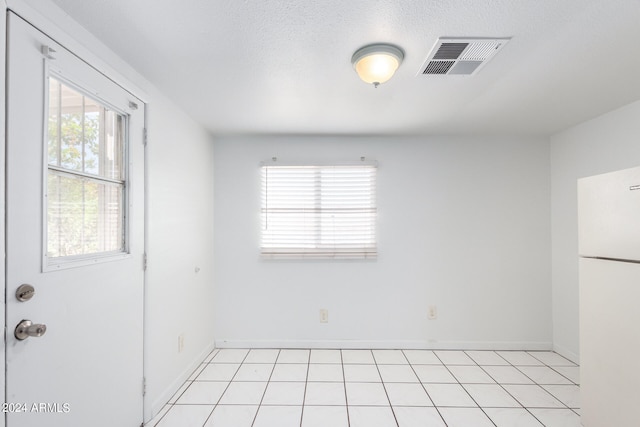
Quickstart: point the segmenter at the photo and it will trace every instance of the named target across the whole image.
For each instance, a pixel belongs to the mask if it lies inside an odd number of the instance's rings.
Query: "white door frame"
[[[3,224],[0,228],[0,242],[4,243],[0,247],[0,256],[2,260],[0,263],[0,279],[2,282],[2,287],[5,291],[1,294],[0,315],[5,326],[5,336],[6,334],[6,316],[5,312],[6,306],[5,298],[6,292],[6,264],[5,248],[6,242],[5,237],[6,233],[5,210],[5,199],[6,163],[5,155],[6,151],[5,132],[6,117],[6,95],[5,91],[6,85],[6,18],[7,6],[5,0],[0,0],[0,4],[5,13],[0,21],[0,44],[2,52],[0,56],[0,96],[5,102],[0,102],[0,166],[1,170],[0,177],[0,222]],[[2,350],[0,353],[0,378],[2,382],[1,396],[2,402],[6,402],[6,364],[5,360],[6,338],[2,340]],[[0,427],[5,427],[6,416],[3,413],[0,417]]]

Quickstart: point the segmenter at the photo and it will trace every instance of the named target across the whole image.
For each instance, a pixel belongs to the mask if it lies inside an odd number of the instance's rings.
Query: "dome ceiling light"
[[[381,84],[387,82],[394,74],[402,62],[404,57],[403,51],[399,48],[395,46],[387,44],[373,44],[363,47],[356,51],[352,57],[352,64],[359,77],[366,83],[373,84],[376,88]]]

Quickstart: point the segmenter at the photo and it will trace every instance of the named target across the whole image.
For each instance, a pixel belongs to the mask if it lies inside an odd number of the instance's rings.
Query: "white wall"
[[[551,137],[551,194],[552,230],[552,265],[553,341],[555,350],[575,361],[579,361],[578,288],[577,188],[577,178],[608,172],[640,165],[640,103],[639,101],[564,131]]]
[[[148,198],[148,221],[147,244],[148,266],[145,291],[145,368],[150,405],[146,408],[147,415],[156,414],[213,347],[213,168],[213,145],[210,136],[199,126],[169,102],[156,95],[149,108],[149,144],[147,148]],[[184,334],[184,350],[178,353],[178,337]]]
[[[212,268],[213,248],[213,152],[212,139],[209,134],[165,97],[151,84],[49,0],[8,0],[9,7],[36,26],[137,96],[145,101],[147,110],[149,142],[146,150],[147,174],[146,250],[149,256],[149,264],[145,281],[145,374],[147,382],[147,393],[145,397],[145,420],[149,420],[166,402],[213,347],[213,319],[211,306],[213,298],[213,273]],[[185,334],[184,350],[178,354],[178,334]]]
[[[216,346],[221,347],[260,346],[490,348],[545,349],[551,347],[549,168],[548,139],[496,138],[273,137],[222,138],[215,141],[215,273],[216,298],[214,302]],[[379,256],[377,261],[305,261],[261,260],[259,254],[259,162],[275,156],[284,161],[335,161],[356,160],[363,156],[378,160]],[[438,320],[427,320],[427,306],[438,305]],[[329,324],[319,324],[320,308],[329,309]]]

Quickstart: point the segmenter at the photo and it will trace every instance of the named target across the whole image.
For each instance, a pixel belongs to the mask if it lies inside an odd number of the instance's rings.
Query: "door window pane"
[[[124,117],[105,106],[50,77],[49,94],[48,140],[48,158],[49,165],[111,179],[123,180],[123,172],[122,168]]]
[[[124,247],[122,213],[123,185],[61,174],[55,171],[49,171],[48,180],[48,202],[47,206],[48,240],[47,252],[49,257],[60,257],[82,255],[104,252],[122,251]]]
[[[49,82],[49,105],[47,141],[48,163],[46,212],[47,233],[46,252],[49,258],[79,256],[112,252],[121,252],[125,250],[125,182],[124,153],[126,117],[95,100],[62,83],[51,76]]]

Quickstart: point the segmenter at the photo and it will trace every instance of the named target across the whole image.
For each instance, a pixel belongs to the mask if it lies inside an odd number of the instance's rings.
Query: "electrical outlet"
[[[326,309],[320,309],[320,323],[328,323],[329,319],[328,318],[328,310]]]
[[[178,337],[178,353],[180,353],[183,351],[184,347],[184,334],[180,334]]]
[[[430,305],[428,308],[428,318],[429,320],[433,320],[437,319],[437,306],[433,305]]]

